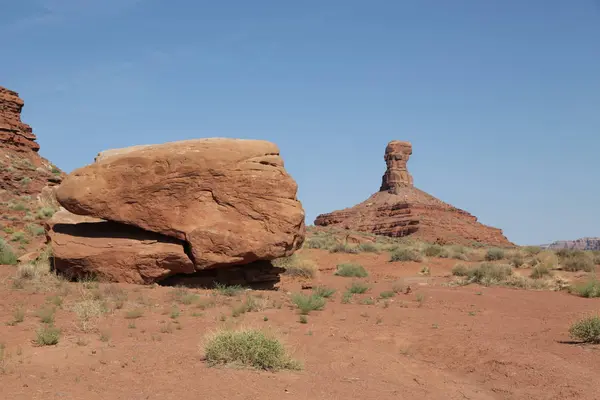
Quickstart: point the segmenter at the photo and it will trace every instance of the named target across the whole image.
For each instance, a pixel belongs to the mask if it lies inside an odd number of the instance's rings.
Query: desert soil
[[[423,399],[600,399],[600,346],[571,343],[568,333],[569,325],[578,318],[600,311],[600,299],[584,299],[562,292],[538,291],[474,285],[459,287],[445,286],[451,279],[453,260],[433,259],[428,261],[431,276],[419,275],[422,265],[417,263],[389,263],[387,254],[332,254],[318,250],[301,250],[320,264],[319,276],[310,283],[338,289],[323,311],[311,311],[306,324],[300,323],[298,313],[289,300],[289,293],[301,291],[301,280],[284,276],[278,291],[250,291],[253,295],[262,296],[270,308],[233,317],[231,308],[245,299],[243,293],[235,297],[217,296],[208,289],[189,289],[207,300],[216,299],[216,305],[202,310],[195,305],[177,304],[181,316],[171,318],[173,287],[118,285],[126,291],[128,300],[122,309],[111,309],[84,332],[71,307],[85,290],[81,283],[66,283],[59,293],[12,288],[12,279],[17,267],[0,266],[0,343],[6,345],[0,367],[0,398],[8,399]],[[297,360],[302,362],[303,370],[296,372],[270,372],[224,367],[209,367],[203,359],[203,343],[207,334],[220,328],[237,326],[267,329],[277,334]],[[41,323],[36,314],[49,297],[61,295],[64,303],[57,311],[55,325],[63,331],[60,341],[56,346],[37,346],[32,342]],[[333,275],[335,264],[344,261],[356,261],[364,265],[371,275],[363,280],[372,286],[367,293],[355,296],[350,304],[342,304],[341,294],[353,279]],[[410,294],[400,294],[385,302],[377,297],[398,282],[411,286]],[[15,309],[20,306],[27,311],[24,322],[9,326]],[[141,306],[144,314],[136,319],[126,319],[127,312]],[[374,298],[374,304],[362,304],[363,299]],[[102,293],[109,285],[101,283],[98,290]]]

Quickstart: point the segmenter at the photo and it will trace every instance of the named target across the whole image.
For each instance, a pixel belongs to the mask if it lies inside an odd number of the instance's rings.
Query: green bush
[[[318,269],[317,265],[312,260],[301,257],[294,253],[292,256],[277,259],[273,261],[273,265],[280,267],[285,269],[285,274],[291,276],[305,278],[313,278],[317,275]]]
[[[456,276],[462,276],[466,278],[468,283],[478,283],[485,285],[499,284],[503,282],[512,275],[512,268],[508,265],[485,263],[469,268],[458,265],[454,267],[452,272]]]
[[[43,226],[36,224],[28,224],[26,227],[27,231],[33,236],[40,236],[45,234],[45,230]]]
[[[551,275],[551,271],[550,270],[547,266],[541,264],[536,266],[532,269],[531,275],[530,273],[530,278],[535,279],[539,279]]]
[[[380,298],[384,299],[388,299],[394,297],[396,294],[396,292],[392,290],[388,291],[384,291],[380,293]]]
[[[222,364],[244,366],[267,370],[278,370],[287,369],[296,370],[300,369],[299,363],[291,359],[287,354],[284,347],[277,339],[257,330],[242,330],[238,331],[220,331],[210,337],[205,346],[205,357],[208,364],[212,366]]]
[[[353,282],[349,288],[348,287],[348,292],[352,294],[361,294],[365,293],[369,290],[369,286],[366,284],[362,282]]]
[[[292,294],[291,300],[297,307],[300,311],[301,314],[305,315],[310,313],[310,311],[321,310],[325,307],[326,299],[323,297],[315,294],[307,295],[300,293]]]
[[[37,212],[37,217],[40,219],[47,219],[51,217],[58,211],[51,207],[41,207]]]
[[[586,343],[593,343],[595,344],[600,343],[600,316],[590,316],[579,321],[573,324],[570,328],[569,332],[571,337],[579,340]]]
[[[325,298],[330,298],[337,291],[334,289],[323,286],[318,286],[313,288],[313,293],[317,296]]]
[[[391,253],[390,261],[395,262],[405,262],[409,261],[420,262],[424,259],[423,258],[420,253],[412,249],[408,248],[398,248]]]
[[[485,256],[485,260],[488,261],[495,261],[504,259],[505,255],[505,251],[503,249],[497,248],[491,248],[489,249],[488,249]]]
[[[594,264],[592,260],[584,254],[585,255],[581,255],[565,258],[561,260],[561,264],[564,271],[579,271],[592,272],[594,269]]]
[[[36,343],[41,346],[46,346],[55,345],[59,342],[61,331],[57,328],[53,326],[49,325],[44,325],[40,328],[39,328],[36,334]]]
[[[24,232],[23,232],[17,231],[19,232],[14,232],[11,236],[11,241],[25,244],[29,242]]]
[[[442,246],[435,244],[429,244],[431,245],[427,245],[423,251],[424,255],[428,257],[439,257],[442,253],[444,250]]]
[[[344,243],[339,243],[330,248],[330,252],[333,253],[341,253],[358,254],[360,251],[358,247],[349,245],[350,244]]]
[[[17,258],[12,249],[10,245],[3,240],[4,239],[0,238],[0,265],[13,265],[17,263]]]
[[[358,277],[362,278],[368,276],[368,273],[362,265],[354,263],[343,263],[337,265],[337,269],[334,275],[345,277]]]
[[[380,249],[379,250],[379,246],[373,243],[369,242],[364,242],[366,243],[361,243],[358,247],[359,251],[361,252],[374,253],[378,253]]]
[[[524,265],[525,261],[523,256],[519,253],[518,252],[513,254],[509,257],[509,264],[516,268],[519,268]]]
[[[594,278],[584,283],[579,284],[574,286],[570,288],[570,292],[579,296],[589,298],[595,298],[600,297],[600,281]]]

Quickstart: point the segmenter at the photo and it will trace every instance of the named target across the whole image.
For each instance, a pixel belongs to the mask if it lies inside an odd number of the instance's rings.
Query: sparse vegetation
[[[596,344],[600,343],[600,315],[593,316],[587,317],[573,324],[570,328],[569,332],[571,337],[579,340],[585,343],[591,343]]]
[[[380,250],[378,245],[374,243],[369,242],[366,242],[359,244],[358,248],[360,252],[375,253],[379,253]]]
[[[317,296],[319,296],[325,298],[330,298],[334,294],[336,290],[334,289],[323,286],[318,286],[314,288],[313,289],[313,293]]]
[[[12,321],[9,322],[8,325],[13,326],[24,321],[25,315],[25,311],[23,307],[19,306],[20,307],[16,307],[13,311],[13,317]]]
[[[300,311],[300,313],[305,315],[309,313],[314,310],[322,310],[325,306],[327,300],[323,297],[315,294],[307,295],[300,293],[294,293],[291,298],[292,301]]]
[[[40,346],[46,346],[55,345],[59,343],[61,333],[60,329],[50,325],[45,324],[39,328],[36,333],[36,338],[35,342]]]
[[[460,264],[455,266],[452,271],[453,275],[463,277],[466,279],[466,284],[473,283],[478,283],[484,285],[500,284],[512,275],[512,269],[509,265],[486,263],[483,263],[469,268],[461,265]]]
[[[420,272],[419,272],[421,275],[428,276],[430,275],[430,268],[427,266],[423,266],[420,270]]]
[[[525,262],[524,258],[521,253],[517,252],[515,252],[509,256],[509,264],[516,268],[519,268],[525,264]]]
[[[37,213],[37,217],[40,219],[47,219],[51,217],[58,211],[51,207],[42,207],[38,209]]]
[[[337,265],[337,269],[334,275],[345,277],[356,277],[360,278],[367,277],[368,273],[362,265],[354,263],[345,263]]]
[[[261,331],[255,330],[240,330],[238,331],[220,331],[210,336],[207,341],[205,347],[205,357],[208,364],[212,366],[222,364],[243,366],[267,370],[277,370],[288,369],[295,370],[300,369],[300,365],[289,357],[281,343],[275,338]]]
[[[50,324],[54,324],[55,309],[52,307],[45,306],[38,310],[37,315],[42,323]]]
[[[505,251],[503,249],[497,248],[491,248],[489,249],[488,249],[485,255],[485,260],[488,261],[496,261],[504,259],[505,255]]]
[[[187,288],[183,287],[177,287],[170,293],[173,300],[181,304],[186,305],[190,305],[198,301],[201,298],[198,294],[191,292]]]
[[[369,290],[369,286],[363,282],[356,281],[352,283],[348,290],[351,294],[361,294],[365,293]]]
[[[285,274],[287,275],[304,278],[313,279],[317,274],[318,268],[315,262],[311,260],[293,253],[292,256],[278,259],[273,262],[274,265],[285,269]]]
[[[552,275],[551,274],[550,268],[549,270],[547,266],[546,266],[542,264],[535,266],[532,270],[531,275],[530,273],[530,278],[534,279],[538,279]]]
[[[398,248],[392,251],[390,261],[395,262],[406,262],[411,261],[416,262],[420,262],[424,259],[419,252],[413,249],[407,248]]]
[[[217,293],[228,297],[232,297],[236,296],[241,293],[244,289],[242,286],[238,285],[228,285],[217,283],[215,285],[215,289]]]
[[[425,256],[430,257],[440,257],[441,254],[445,252],[445,250],[442,246],[435,244],[429,244],[424,248],[423,253]]]
[[[384,291],[380,293],[380,298],[384,299],[388,299],[393,297],[397,294],[396,293],[395,291]]]
[[[591,298],[595,298],[600,297],[600,281],[595,278],[593,278],[584,283],[579,284],[574,286],[570,288],[570,292],[577,295],[581,297]]]
[[[300,315],[299,318],[299,322],[303,324],[305,324],[309,321],[308,320],[306,315]]]
[[[144,310],[140,308],[135,308],[137,309],[130,310],[125,314],[125,318],[128,319],[136,319],[142,317],[144,314]]]
[[[343,293],[341,302],[343,303],[341,304],[347,304],[351,302],[353,295],[353,293],[348,290]]]
[[[3,240],[4,239],[0,238],[0,265],[13,265],[17,263],[17,258],[12,249],[10,245]]]
[[[10,241],[11,240],[13,242],[18,242],[24,244],[30,243],[26,236],[24,232],[20,231],[19,231],[12,233]]]
[[[346,243],[339,243],[330,248],[330,252],[333,253],[341,253],[358,254],[360,251],[358,247],[357,246],[353,246]]]
[[[260,311],[264,309],[264,301],[255,297],[251,295],[247,295],[244,301],[240,304],[234,307],[232,311],[232,316],[236,317],[247,312],[253,312]]]
[[[26,230],[33,236],[40,236],[45,234],[45,230],[44,227],[38,224],[29,224],[26,226]]]
[[[576,251],[562,252],[558,251],[557,254],[560,260],[561,265],[563,270],[576,272],[577,271],[592,272],[594,269],[594,263],[591,257],[583,251]]]

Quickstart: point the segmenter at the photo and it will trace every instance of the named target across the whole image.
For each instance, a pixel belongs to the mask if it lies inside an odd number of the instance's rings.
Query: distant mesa
[[[475,216],[442,201],[413,186],[413,178],[407,168],[407,163],[412,153],[412,146],[410,142],[400,141],[391,141],[386,148],[384,158],[387,168],[382,180],[380,191],[374,194],[365,201],[352,207],[320,215],[315,220],[315,225],[323,227],[333,227],[394,237],[409,236],[430,242],[467,245],[475,242],[496,246],[514,246],[503,234],[501,230],[479,223]]]
[[[600,237],[586,237],[575,240],[564,240],[556,241],[548,245],[541,245],[541,247],[552,249],[566,249],[587,250],[591,250],[600,251]]]

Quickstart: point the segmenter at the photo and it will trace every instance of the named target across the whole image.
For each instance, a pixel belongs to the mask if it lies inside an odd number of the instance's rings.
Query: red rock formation
[[[39,151],[39,145],[35,142],[36,138],[32,131],[32,129],[29,125],[22,123],[20,116],[24,103],[19,97],[16,92],[0,87],[0,141],[3,147],[10,148],[19,151]]]
[[[49,209],[39,210],[43,207],[51,206],[53,190],[49,187],[60,183],[64,174],[47,160],[38,155],[39,146],[30,126],[21,122],[21,111],[24,104],[16,92],[0,87],[0,240],[10,243],[15,253],[20,254],[36,250],[44,244],[44,233],[39,229],[45,218],[49,216]]]
[[[384,158],[387,165],[380,190],[365,201],[353,207],[318,216],[315,221],[316,226],[329,226],[395,237],[411,235],[416,238],[432,242],[467,244],[475,242],[498,246],[508,246],[512,245],[503,235],[501,230],[481,224],[474,216],[465,211],[448,204],[414,187],[412,177],[407,169],[407,162],[412,152],[412,146],[409,142],[392,141],[387,146]]]

